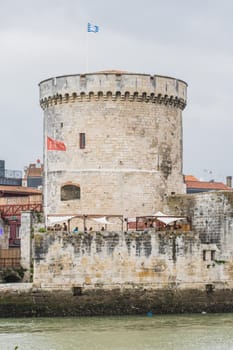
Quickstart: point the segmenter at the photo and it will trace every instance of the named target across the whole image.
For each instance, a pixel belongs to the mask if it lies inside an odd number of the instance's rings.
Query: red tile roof
[[[214,182],[196,181],[185,181],[186,185],[188,189],[198,189],[215,190],[231,190],[233,189],[220,182]]]
[[[190,181],[199,181],[197,178],[192,175],[185,175],[185,182]]]
[[[41,194],[42,192],[43,191],[33,188],[18,186],[8,186],[0,185],[0,193],[17,194],[28,195],[37,194]]]
[[[233,190],[233,188],[229,187],[223,183],[222,182],[208,181],[200,181],[195,177],[192,175],[185,175],[184,178],[185,178],[185,182],[187,189],[208,190],[206,191],[213,190]]]
[[[42,177],[43,173],[43,164],[39,163],[39,166],[38,166],[35,164],[31,164],[26,168],[25,175],[27,177]]]

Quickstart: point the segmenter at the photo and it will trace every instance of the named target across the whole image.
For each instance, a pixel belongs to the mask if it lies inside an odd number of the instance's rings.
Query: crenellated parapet
[[[45,98],[40,100],[41,109],[45,109],[51,106],[64,103],[82,102],[99,101],[106,101],[110,100],[115,101],[119,100],[120,101],[133,101],[150,103],[154,103],[174,106],[183,110],[186,105],[186,101],[183,99],[176,96],[160,95],[162,94],[155,95],[154,93],[148,94],[146,92],[141,94],[135,91],[132,95],[128,92],[123,93],[119,92],[114,93],[110,91],[105,94],[103,91],[100,91],[96,94],[93,92],[86,93],[82,91],[79,95],[75,92],[71,94],[59,95],[59,94]]]
[[[179,108],[183,110],[186,105],[186,94],[187,84],[181,80],[168,77],[126,73],[115,73],[111,72],[105,72],[82,75],[63,76],[50,79],[40,82],[40,104],[43,109],[59,104],[79,102],[102,101],[131,101],[169,105]]]

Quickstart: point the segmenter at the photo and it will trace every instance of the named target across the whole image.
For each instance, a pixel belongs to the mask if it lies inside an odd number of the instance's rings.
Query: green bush
[[[38,232],[43,233],[47,232],[46,231],[46,228],[44,227],[40,227],[42,228],[39,228]]]

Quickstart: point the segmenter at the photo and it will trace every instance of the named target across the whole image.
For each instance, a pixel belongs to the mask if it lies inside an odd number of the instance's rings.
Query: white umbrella
[[[156,216],[158,221],[162,222],[167,225],[178,220],[183,220],[186,218],[184,217],[175,217],[167,215],[159,211],[152,216]]]
[[[110,222],[105,218],[107,217],[102,217],[100,218],[94,218],[90,220],[93,220],[101,224],[115,224]]]
[[[48,219],[48,224],[51,225],[62,222],[65,222],[69,220],[75,216],[49,216]]]

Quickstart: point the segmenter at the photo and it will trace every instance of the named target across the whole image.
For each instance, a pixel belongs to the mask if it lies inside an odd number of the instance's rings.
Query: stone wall
[[[131,216],[151,214],[158,210],[164,196],[173,193],[184,193],[182,170],[182,111],[186,104],[186,83],[173,78],[140,74],[102,72],[93,74],[67,76],[50,79],[40,83],[40,91],[41,105],[44,110],[44,136],[45,150],[47,136],[65,143],[67,151],[46,151],[44,160],[45,168],[44,204],[45,214],[71,214],[75,213],[80,214],[120,215]],[[80,188],[80,198],[69,200],[61,200],[61,188],[66,185],[74,185]],[[80,148],[79,141],[80,133],[85,133],[86,143],[85,148]]]
[[[69,289],[74,286],[93,289],[98,288],[104,289],[144,287],[149,289],[186,288],[204,289],[206,284],[214,283],[217,288],[225,284],[232,286],[229,277],[229,267],[232,262],[228,260],[227,264],[219,263],[222,259],[221,253],[215,244],[209,244],[207,249],[206,244],[202,244],[194,232],[179,233],[171,231],[161,232],[150,232],[132,232],[127,234],[118,232],[107,233],[97,232],[92,235],[88,234],[66,235],[62,233],[35,235],[35,242],[34,283],[37,287],[57,289]],[[203,250],[215,251],[214,262],[209,254],[203,262]]]
[[[0,236],[0,250],[3,249],[8,249],[9,243],[9,226],[4,223],[4,220],[0,218],[0,233],[1,231]]]
[[[233,224],[233,192],[217,192],[191,195],[172,196],[165,201],[163,210],[168,214],[188,216],[192,230],[183,233],[180,229],[172,229],[165,231],[115,232],[94,232],[90,234],[67,234],[62,232],[42,233],[36,233],[34,239],[34,284],[6,285],[0,285],[0,317],[19,316],[65,316],[145,314],[149,311],[155,313],[208,312],[233,312],[233,246],[232,242]]]
[[[215,192],[206,192],[197,194],[183,195],[177,195],[169,197],[164,204],[164,210],[175,215],[181,215],[188,216],[192,222],[192,229],[199,234],[200,240],[203,244],[216,244],[219,249],[223,250],[222,254],[226,254],[226,257],[232,257],[233,249],[232,250],[233,242],[233,191],[219,191]]]
[[[25,282],[30,282],[31,278],[32,256],[32,213],[31,211],[25,212],[27,211],[23,212],[22,211],[21,218],[20,237],[21,245],[21,265],[24,270],[25,268],[24,281]]]
[[[167,209],[171,214],[188,216],[193,229],[187,233],[180,230],[155,231],[154,229],[148,232],[96,232],[89,234],[66,234],[62,233],[36,234],[35,243],[34,282],[37,286],[48,288],[68,289],[74,286],[93,289],[98,288],[107,289],[138,286],[146,288],[159,289],[173,288],[186,289],[191,288],[203,290],[209,285],[213,288],[232,288],[233,267],[232,230],[233,224],[232,205],[233,192],[220,192],[194,195],[173,196],[167,200]]]
[[[138,315],[145,315],[149,312],[155,314],[177,313],[228,312],[233,312],[233,292],[229,289],[213,290],[215,291],[206,290],[188,289],[184,290],[178,289],[148,289],[137,287],[130,289],[125,289],[103,290],[104,289],[86,290],[74,289],[70,291],[50,291],[35,289],[29,285],[24,287],[13,285],[9,288],[0,289],[0,317],[51,317],[58,316],[62,317],[83,316]]]

